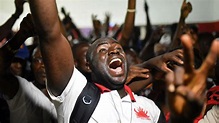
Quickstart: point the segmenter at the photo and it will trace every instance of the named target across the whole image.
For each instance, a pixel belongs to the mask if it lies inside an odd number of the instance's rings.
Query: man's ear
[[[86,68],[88,72],[89,72],[93,71],[90,69],[90,65],[87,61],[86,63]]]
[[[77,69],[77,67],[78,63],[76,62],[78,61],[74,60],[74,64]]]

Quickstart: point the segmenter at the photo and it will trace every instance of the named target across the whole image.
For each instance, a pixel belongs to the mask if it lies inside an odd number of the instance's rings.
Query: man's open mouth
[[[121,74],[123,72],[122,67],[122,60],[118,58],[114,58],[116,59],[112,59],[109,64],[110,71],[111,71],[117,74]]]

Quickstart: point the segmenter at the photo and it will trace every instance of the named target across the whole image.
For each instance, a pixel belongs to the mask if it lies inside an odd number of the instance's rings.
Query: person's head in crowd
[[[164,44],[158,43],[157,42],[154,46],[154,52],[155,56],[161,55],[162,54],[166,52],[167,48]]]
[[[119,42],[112,38],[107,37],[105,38],[100,38],[94,41],[89,48],[86,57],[91,70],[93,71],[91,73],[93,81],[102,85],[112,90],[118,90],[123,89],[128,73],[128,64],[126,58],[125,52],[124,52],[122,47],[119,43]]]
[[[202,56],[204,59],[206,57],[209,50],[212,42],[214,39],[214,37],[212,33],[206,32],[202,32],[204,33],[199,33],[198,38],[198,44],[200,49],[199,49]]]
[[[45,88],[45,84],[46,80],[47,80],[46,75],[44,64],[42,58],[41,52],[39,46],[37,46],[33,51],[31,59],[31,69],[33,73],[34,77],[34,84],[40,89],[41,89]]]
[[[187,24],[186,27],[185,25],[182,33],[188,33],[189,32],[194,40],[195,41],[199,40],[198,39],[198,28],[196,24]],[[170,25],[171,35],[171,39],[173,39],[175,33],[177,28],[178,23],[172,23],[174,24]]]
[[[10,68],[11,72],[15,75],[25,77],[26,72],[26,68],[27,60],[29,57],[29,51],[25,44],[23,44],[15,55],[15,56],[12,61]]]
[[[170,44],[171,42],[171,34],[165,30],[167,30],[167,27],[164,27],[164,33],[161,37],[159,43],[163,45],[164,45],[167,49]]]
[[[96,19],[94,19],[93,22],[93,26],[95,30],[100,31],[101,31],[102,25],[101,21]]]
[[[86,54],[90,45],[89,43],[85,41],[82,41],[77,44],[75,44],[72,46],[72,50],[74,58],[75,66],[81,73],[85,75],[88,80],[91,81],[91,76],[90,76],[91,74],[90,73],[91,71],[89,67],[88,66],[86,58]]]
[[[197,25],[195,24],[188,24],[189,28],[190,28],[190,32],[192,35],[192,37],[195,38],[193,39],[197,41],[198,39],[198,35],[199,31]]]

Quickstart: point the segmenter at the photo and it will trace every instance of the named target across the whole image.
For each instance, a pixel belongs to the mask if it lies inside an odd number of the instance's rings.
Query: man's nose
[[[119,54],[119,51],[116,49],[112,49],[111,51],[110,49],[109,55],[115,54]]]

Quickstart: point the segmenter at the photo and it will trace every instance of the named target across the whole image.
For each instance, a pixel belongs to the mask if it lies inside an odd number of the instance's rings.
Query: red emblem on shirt
[[[134,110],[138,118],[147,119],[147,120],[151,120],[148,114],[147,115],[148,111],[144,111],[144,109],[139,107],[137,110],[135,108]]]

